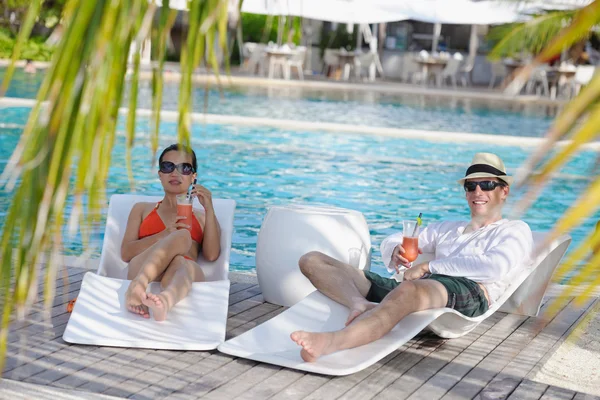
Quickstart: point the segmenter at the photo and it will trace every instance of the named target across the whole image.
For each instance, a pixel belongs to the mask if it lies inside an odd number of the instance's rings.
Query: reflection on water
[[[292,87],[237,86],[219,90],[214,86],[207,90],[201,85],[193,90],[194,111],[228,115],[322,122],[384,127],[454,132],[480,133],[538,137],[544,134],[559,109],[557,105],[545,105],[523,102],[426,95],[406,93],[402,94],[378,92],[366,89],[356,90],[308,89]],[[33,76],[17,70],[7,96],[34,98],[43,76],[41,72]],[[178,100],[178,83],[167,82],[164,89],[163,109],[176,111]],[[151,108],[151,82],[145,81],[140,84],[139,108]],[[0,78],[4,72],[0,69]]]

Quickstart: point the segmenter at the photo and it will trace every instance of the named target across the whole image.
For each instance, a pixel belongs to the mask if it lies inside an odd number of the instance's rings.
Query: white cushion
[[[230,282],[226,280],[211,282],[193,283],[190,293],[173,308],[165,321],[160,322],[131,313],[125,307],[125,293],[130,281],[105,277],[88,272],[84,277],[78,297],[62,338],[69,343],[106,346],[182,350],[207,350],[214,349],[225,340],[227,312]],[[158,294],[159,284],[155,282],[150,285],[150,291]]]

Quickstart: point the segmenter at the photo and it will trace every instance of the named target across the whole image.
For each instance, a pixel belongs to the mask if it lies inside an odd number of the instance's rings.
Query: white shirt
[[[504,219],[463,235],[469,221],[454,221],[433,223],[424,228],[419,235],[419,246],[424,253],[435,253],[434,259],[429,262],[430,273],[459,277],[464,277],[484,285],[490,298],[490,304],[496,301],[504,292],[514,277],[531,263],[531,256],[533,248],[533,237],[529,227],[524,221]],[[380,247],[383,260],[389,272],[395,271],[391,262],[392,251],[397,245],[402,243],[403,238],[401,232],[385,238]]]

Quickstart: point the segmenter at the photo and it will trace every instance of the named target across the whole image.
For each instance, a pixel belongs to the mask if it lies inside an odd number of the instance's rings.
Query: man
[[[511,221],[502,218],[502,208],[509,194],[512,181],[499,157],[490,153],[477,153],[463,178],[458,181],[464,188],[472,220],[432,223],[419,234],[420,251],[436,254],[434,260],[413,266],[403,257],[402,234],[395,234],[385,239],[381,245],[382,258],[389,271],[398,270],[400,265],[411,268],[405,270],[403,283],[368,272],[364,272],[318,252],[306,253],[299,261],[300,268],[317,289],[334,300],[349,307],[350,311],[345,329],[334,332],[317,333],[298,331],[292,333],[291,338],[302,347],[301,357],[310,363],[323,355],[373,342],[386,334],[408,314],[425,309],[449,307],[471,317],[483,314],[502,294],[523,265],[529,262],[533,245],[531,230],[523,221]]]

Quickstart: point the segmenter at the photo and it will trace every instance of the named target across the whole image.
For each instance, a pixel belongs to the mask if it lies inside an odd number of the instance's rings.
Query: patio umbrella
[[[401,1],[381,0],[373,0],[375,5],[384,10],[404,14],[410,19],[434,24],[432,50],[435,51],[441,30],[441,24],[459,24],[472,25],[470,52],[475,48],[474,40],[476,39],[475,25],[484,25],[508,23],[526,19],[517,5],[504,2],[489,1],[453,0],[405,0]]]
[[[244,0],[242,7],[242,12],[259,14],[274,15],[281,15],[294,16],[318,20],[341,23],[354,24],[367,24],[384,22],[399,21],[407,19],[407,16],[398,10],[388,9],[384,9],[380,7],[371,0]]]

